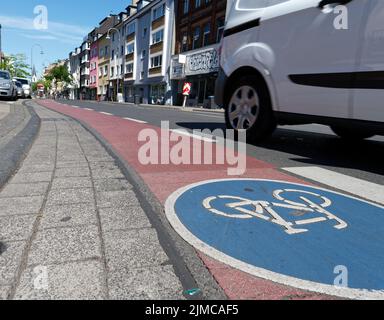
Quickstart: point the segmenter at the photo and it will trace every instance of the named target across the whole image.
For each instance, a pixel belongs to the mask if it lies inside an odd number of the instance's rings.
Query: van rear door
[[[354,92],[353,115],[355,119],[384,122],[384,1],[380,0],[370,0],[370,4],[363,28],[364,40],[362,47],[361,59],[356,77],[354,86],[355,88]]]
[[[279,111],[292,113],[341,118],[352,118],[351,98],[352,94],[351,82],[356,68],[358,50],[361,45],[361,28],[366,6],[372,0],[353,0],[344,7],[337,6],[337,2],[324,8],[319,7],[320,0],[270,0],[276,5],[265,7],[261,25],[260,41],[270,46],[274,54],[275,63],[272,72],[277,89]]]

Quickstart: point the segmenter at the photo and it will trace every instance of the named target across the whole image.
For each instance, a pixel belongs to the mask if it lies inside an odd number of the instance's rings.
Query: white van
[[[221,46],[221,66],[216,85],[216,103],[226,109],[226,120],[228,128],[245,129],[250,140],[260,140],[273,132],[277,125],[316,123],[329,125],[337,135],[350,139],[364,139],[377,134],[384,135],[384,0],[234,0],[229,10],[225,31]]]

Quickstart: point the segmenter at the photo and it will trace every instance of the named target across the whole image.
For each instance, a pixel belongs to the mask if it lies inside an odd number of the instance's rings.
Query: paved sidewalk
[[[0,120],[4,118],[9,114],[10,110],[10,105],[2,102],[0,102]]]
[[[158,239],[156,231],[151,225],[134,191],[112,158],[95,138],[78,123],[64,116],[41,107],[34,108],[41,119],[40,132],[21,168],[0,192],[0,299],[182,299],[183,288]]]

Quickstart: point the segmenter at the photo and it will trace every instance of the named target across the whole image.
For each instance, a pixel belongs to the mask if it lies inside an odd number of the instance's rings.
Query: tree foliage
[[[62,82],[60,83],[68,84],[72,83],[73,80],[72,77],[68,71],[68,70],[64,65],[60,65],[52,68],[49,73],[46,77],[47,80],[53,81],[53,80],[57,83]]]
[[[13,54],[9,55],[5,55],[2,60],[0,64],[0,69],[9,71],[12,77],[15,77],[26,78],[32,75],[30,73],[29,71],[30,67],[26,62],[26,56],[23,54]]]

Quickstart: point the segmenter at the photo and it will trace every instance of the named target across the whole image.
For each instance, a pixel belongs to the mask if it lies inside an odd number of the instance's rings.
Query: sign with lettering
[[[185,69],[185,73],[187,76],[190,75],[204,74],[213,72],[217,72],[219,68],[220,57],[217,45],[208,49],[206,49],[189,54],[187,54],[186,61]]]

